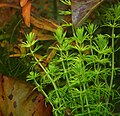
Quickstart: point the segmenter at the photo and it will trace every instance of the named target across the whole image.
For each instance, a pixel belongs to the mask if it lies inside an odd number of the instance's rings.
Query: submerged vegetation
[[[56,50],[56,55],[48,65],[47,67],[42,64],[42,60],[35,57],[34,53],[40,48],[37,45],[34,49],[32,46],[38,41],[33,40],[35,34],[31,33],[26,36],[26,42],[22,43],[22,47],[26,47],[29,48],[30,53],[25,55],[32,55],[34,59],[34,64],[32,68],[36,67],[37,64],[41,67],[42,71],[40,72],[37,70],[31,70],[30,74],[27,76],[27,80],[32,80],[35,84],[37,89],[45,95],[47,101],[51,104],[53,108],[53,112],[55,116],[63,116],[67,113],[71,116],[75,115],[76,116],[91,116],[95,115],[99,116],[102,115],[107,116],[114,115],[116,109],[115,104],[119,104],[119,100],[120,98],[119,94],[119,89],[114,82],[117,75],[120,70],[116,65],[115,58],[115,53],[120,49],[115,47],[115,41],[120,38],[120,35],[115,32],[120,26],[119,22],[120,20],[120,4],[115,4],[117,5],[112,6],[105,11],[102,19],[103,23],[101,27],[94,24],[90,24],[90,23],[85,26],[79,27],[81,28],[74,29],[73,36],[67,37],[61,26],[57,29],[54,35],[57,41],[56,47],[49,47],[52,49]],[[109,33],[103,31],[103,34],[96,31],[104,28],[109,28]],[[50,87],[50,90],[45,90]]]
[[[32,32],[25,34],[26,39],[20,45],[21,49],[25,49],[27,52],[22,53],[21,56],[22,66],[24,66],[23,70],[27,69],[27,77],[26,75],[27,80],[34,84],[36,89],[45,96],[46,102],[49,102],[53,109],[54,116],[114,116],[112,115],[119,116],[120,114],[120,110],[118,109],[120,102],[120,81],[118,77],[120,76],[120,62],[118,54],[120,54],[119,46],[120,38],[119,29],[120,31],[120,4],[119,2],[115,4],[105,8],[101,7],[98,18],[99,22],[95,23],[95,22],[90,23],[90,22],[76,29],[71,23],[67,23],[59,26],[53,34],[56,41],[54,47],[52,44],[49,48],[52,52],[50,62],[45,64],[45,58],[47,57],[46,53],[43,57],[37,57],[36,52],[42,52],[42,43],[41,46],[39,40],[35,39],[36,35]],[[69,32],[64,31],[65,26],[72,28]],[[71,5],[69,0],[64,0],[66,1],[61,0],[63,3]],[[66,13],[70,14],[70,10]],[[72,34],[70,33],[72,29]],[[61,12],[64,14],[65,12]]]

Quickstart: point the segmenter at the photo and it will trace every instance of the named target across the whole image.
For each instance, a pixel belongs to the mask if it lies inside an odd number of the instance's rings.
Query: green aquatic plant
[[[115,112],[114,113],[115,106],[112,100],[116,99],[120,99],[118,89],[114,89],[115,85],[114,80],[116,76],[116,72],[120,69],[115,67],[115,52],[119,48],[115,49],[115,39],[120,38],[119,34],[115,35],[115,29],[120,27],[119,25],[120,15],[119,11],[120,5],[118,4],[110,8],[104,12],[104,24],[100,27],[94,24],[89,24],[76,29],[74,29],[73,36],[67,38],[66,33],[60,25],[54,34],[57,42],[56,47],[50,47],[56,50],[57,52],[55,56],[52,60],[47,66],[43,66],[42,59],[38,59],[34,54],[40,47],[32,47],[37,41],[33,39],[33,33],[28,34],[26,37],[26,42],[22,43],[22,47],[26,47],[31,52],[26,54],[27,57],[33,55],[34,64],[29,75],[27,76],[27,80],[33,81],[38,91],[42,93],[46,98],[46,102],[49,102],[53,108],[53,112],[55,116],[62,116],[66,115],[71,116],[102,116],[100,115],[107,116],[112,116]],[[108,27],[112,32],[103,34],[97,32],[98,29]],[[35,70],[36,65],[39,65],[43,71]],[[109,11],[109,15],[107,15],[108,13]]]

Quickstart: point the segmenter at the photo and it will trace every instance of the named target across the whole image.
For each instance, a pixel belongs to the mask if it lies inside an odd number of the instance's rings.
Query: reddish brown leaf
[[[41,17],[39,18],[41,19],[37,19],[32,16],[31,17],[31,22],[35,27],[47,30],[53,32],[55,32],[59,25],[58,25],[55,23],[45,18]]]
[[[16,9],[20,9],[20,7],[16,5],[12,4],[1,3],[0,5],[0,9],[2,7],[11,7]]]
[[[32,31],[36,36],[36,38],[34,39],[41,40],[46,40],[44,41],[49,40],[55,40],[54,36],[49,34],[42,34],[39,29],[34,28]]]
[[[22,8],[25,4],[26,6],[26,3],[30,0],[20,0],[20,5]]]
[[[49,63],[55,56],[57,51],[54,49],[52,50],[51,51],[46,59],[46,62]]]
[[[4,76],[0,74],[0,116],[33,116],[31,115],[38,116],[52,116],[52,109],[50,105],[45,105],[44,96],[40,94],[36,91],[33,91],[34,87],[27,83],[19,80]]]
[[[31,2],[29,0],[22,8],[22,15],[24,19],[25,24],[29,27],[30,27],[30,16],[31,6]]]

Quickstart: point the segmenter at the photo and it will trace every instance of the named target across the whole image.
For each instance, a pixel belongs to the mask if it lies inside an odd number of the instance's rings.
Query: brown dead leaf
[[[24,19],[25,24],[29,27],[30,27],[30,16],[31,6],[31,2],[29,0],[22,8],[22,15]]]
[[[14,78],[9,78],[11,77],[4,76],[0,74],[0,116],[34,116],[53,116],[52,111],[52,107],[48,104],[46,105],[45,103],[44,96],[40,94],[36,91],[33,91],[34,88],[35,87],[25,82],[18,80]]]
[[[51,40],[55,40],[54,36],[49,34],[44,34],[40,33],[39,29],[35,28],[34,27],[32,31],[36,36],[36,38],[34,39],[41,40],[46,40],[44,41]]]
[[[42,29],[49,30],[47,31],[55,32],[59,25],[58,25],[55,23],[49,20],[42,17],[39,18],[41,19],[34,18],[32,15],[31,17],[30,20],[31,18],[31,23],[36,27]]]
[[[20,9],[20,7],[16,5],[12,4],[2,3],[0,3],[0,8],[3,7],[11,7],[16,9]]]
[[[50,61],[53,61],[51,60],[55,57],[57,50],[56,49],[52,49],[47,58],[46,57],[46,61],[47,65]],[[57,47],[57,42],[54,42],[54,47]]]
[[[20,5],[22,8],[25,4],[26,6],[26,3],[30,0],[20,0]]]

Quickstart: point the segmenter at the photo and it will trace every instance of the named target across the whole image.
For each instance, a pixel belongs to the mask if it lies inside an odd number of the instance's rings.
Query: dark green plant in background
[[[100,29],[108,27],[111,32],[103,34],[96,33],[100,27],[94,24],[89,24],[76,29],[74,29],[73,36],[67,38],[66,34],[61,26],[57,29],[54,35],[57,41],[56,47],[50,47],[58,52],[57,53],[53,60],[48,64],[48,68],[42,64],[42,59],[37,59],[34,54],[40,48],[39,46],[33,47],[37,41],[33,40],[35,34],[31,33],[26,36],[26,42],[23,43],[22,46],[28,48],[30,52],[26,54],[26,56],[33,55],[33,66],[30,73],[27,77],[27,80],[33,81],[39,91],[44,94],[46,98],[46,102],[49,102],[53,108],[53,112],[55,116],[86,116],[111,116],[116,113],[115,110],[115,104],[117,103],[111,102],[117,99],[118,104],[120,100],[119,86],[116,90],[114,80],[116,77],[116,73],[120,71],[119,67],[115,67],[116,62],[115,61],[115,52],[119,50],[119,47],[115,49],[115,40],[120,38],[120,35],[115,32],[116,28],[120,28],[119,22],[120,20],[120,4],[118,3],[104,11],[103,16],[103,24]],[[38,65],[40,66],[43,71],[35,70]],[[49,88],[51,90],[45,90]]]

